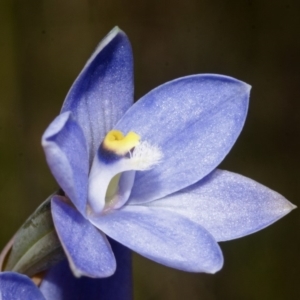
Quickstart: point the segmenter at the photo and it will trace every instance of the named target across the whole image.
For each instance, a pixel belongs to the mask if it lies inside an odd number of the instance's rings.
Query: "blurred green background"
[[[245,81],[253,86],[249,115],[241,136],[221,167],[250,177],[283,194],[296,205],[300,205],[299,170],[300,137],[299,106],[300,88],[300,2],[296,0],[285,1],[257,0],[199,0],[169,1],[75,0],[71,1],[47,0],[36,1],[2,0],[0,4],[0,224],[0,247],[2,248],[30,213],[57,187],[48,169],[40,143],[42,133],[59,111],[63,100],[70,86],[98,42],[113,26],[118,25],[127,33],[132,43],[135,59],[136,99],[158,85],[177,77],[197,73],[217,73],[229,75]],[[139,256],[134,255],[135,299],[151,300],[162,299],[240,300],[273,299],[300,299],[300,230],[299,209],[268,228],[251,236],[221,244],[225,258],[224,268],[215,275],[185,273],[158,265]]]

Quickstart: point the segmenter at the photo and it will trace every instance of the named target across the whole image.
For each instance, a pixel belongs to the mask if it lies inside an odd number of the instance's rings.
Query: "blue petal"
[[[147,204],[150,207],[163,208],[175,213],[180,214],[201,225],[211,233],[217,241],[225,241],[241,237],[255,232],[262,229],[276,221],[296,207],[278,193],[246,177],[226,171],[220,170],[216,170],[199,182],[185,189],[174,194]]]
[[[235,142],[243,126],[247,111],[250,87],[246,84],[233,78],[217,75],[196,75],[178,79],[165,84],[155,89],[138,101],[124,116],[115,127],[124,132],[133,131],[140,135],[142,140],[159,147],[162,151],[164,156],[161,163],[149,171],[137,172],[135,181],[130,198],[133,203],[140,203],[157,199],[195,183],[208,174],[223,160]]]
[[[83,275],[96,278],[106,277],[111,275],[115,272],[116,266],[116,262],[111,247],[104,234],[98,230],[75,209],[64,202],[67,198],[56,196],[52,198],[51,207],[53,219],[57,233],[59,237],[68,259],[72,270],[75,276],[79,277]]]
[[[80,212],[85,216],[86,210],[88,179],[89,166],[86,142],[84,135],[81,129],[71,116],[70,112],[65,113],[60,115],[49,125],[42,138],[42,143],[48,164],[52,172],[58,183]]]
[[[4,272],[0,274],[0,299],[3,300],[46,300],[42,294],[37,287],[27,276],[12,272]]]
[[[159,263],[178,269],[191,272],[201,272],[214,273],[222,268],[223,258],[220,248],[212,236],[202,227],[186,218],[163,209],[142,206],[125,206],[118,210],[112,211],[98,218],[91,219],[91,222],[110,237],[140,254]]]
[[[83,129],[89,146],[90,162],[93,160],[94,155],[106,133],[110,130],[133,103],[133,58],[130,43],[126,35],[116,26],[100,43],[71,88],[66,98],[62,108],[62,112],[69,111],[75,116],[76,120]]]
[[[70,270],[67,261],[63,261],[51,269],[44,278],[41,284],[40,289],[47,300],[68,300],[66,299],[74,300],[78,299],[93,300],[103,299],[108,300],[132,300],[132,288],[131,257],[131,251],[123,246],[113,241],[111,244],[116,257],[117,263],[117,270],[111,277],[99,279],[94,279],[85,277],[79,278],[74,277]]]

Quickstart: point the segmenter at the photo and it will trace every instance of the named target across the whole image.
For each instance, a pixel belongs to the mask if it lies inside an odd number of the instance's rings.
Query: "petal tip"
[[[114,26],[106,36],[107,37],[111,36],[112,37],[116,36],[118,33],[122,32],[122,30],[118,27],[120,26],[115,25],[117,26]]]
[[[221,262],[220,266],[216,267],[216,268],[211,270],[209,273],[211,274],[215,274],[220,271],[223,267],[223,263],[224,264],[222,260],[222,264]]]
[[[246,83],[244,83],[247,91],[249,94],[252,88],[252,86]]]
[[[82,270],[77,267],[70,258],[70,257],[67,256],[69,264],[69,266],[73,274],[76,278],[80,278],[83,276],[93,278],[106,278],[112,276],[116,271],[116,263],[108,270],[106,270],[106,272],[101,271],[97,272],[94,272],[90,273]]]
[[[250,96],[250,92],[252,88],[253,87],[249,84],[243,81],[235,79],[240,85],[241,86],[241,90],[240,90],[241,92],[246,94],[249,99]]]
[[[210,274],[214,274],[221,270],[223,267],[224,263],[224,259],[223,254],[220,248],[219,249],[218,258],[216,263],[214,265],[209,272]]]
[[[126,33],[117,25],[115,26],[114,26],[111,30],[107,35],[107,36],[111,36],[114,37],[118,35],[119,34],[123,35],[127,37]]]
[[[295,209],[297,209],[297,206],[290,202],[291,201],[286,200],[286,203],[283,209],[284,211],[284,212],[288,213]]]
[[[275,208],[274,206],[274,211],[276,211],[279,217],[280,218],[288,214],[289,213],[293,210],[297,208],[297,206],[292,203],[284,197],[281,195],[277,193],[279,195],[276,202],[274,200]]]
[[[103,39],[99,44],[96,51],[96,54],[100,52],[103,49],[119,35],[127,36],[126,35],[124,31],[119,28],[121,27],[115,26],[110,31]]]

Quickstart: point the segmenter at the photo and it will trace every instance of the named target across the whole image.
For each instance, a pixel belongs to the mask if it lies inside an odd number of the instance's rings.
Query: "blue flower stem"
[[[127,248],[115,241],[111,239],[109,239],[111,245],[117,262],[117,268],[115,273],[110,277],[102,279],[100,284],[102,285],[101,292],[101,298],[108,300],[132,300],[133,298],[132,258],[131,250]]]
[[[46,299],[65,300],[94,300],[98,299],[111,300],[133,300],[132,277],[132,267],[131,250],[114,241],[114,240],[109,239],[117,262],[117,268],[115,273],[111,277],[95,279],[83,276],[79,278],[74,277],[69,267],[69,264],[66,259],[50,269],[44,278],[40,286],[40,289]]]

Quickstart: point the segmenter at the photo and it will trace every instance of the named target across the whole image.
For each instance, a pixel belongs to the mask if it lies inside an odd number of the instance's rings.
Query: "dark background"
[[[196,0],[170,1],[72,0],[16,1],[2,0],[0,4],[0,242],[1,249],[30,213],[57,187],[48,169],[40,143],[42,133],[59,111],[63,100],[69,88],[96,45],[114,25],[119,25],[128,35],[132,43],[135,60],[136,99],[158,85],[180,76],[198,73],[217,73],[229,75],[245,81],[253,86],[248,118],[241,136],[221,167],[250,177],[285,195],[292,202],[299,206],[300,129],[299,114],[300,57],[300,1],[248,0]],[[268,228],[251,236],[221,244],[225,258],[224,268],[215,275],[185,273],[161,266],[135,255],[134,267],[135,285],[135,299],[151,300],[160,299],[242,300],[271,299],[300,299],[300,250],[299,209]]]

